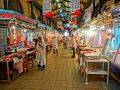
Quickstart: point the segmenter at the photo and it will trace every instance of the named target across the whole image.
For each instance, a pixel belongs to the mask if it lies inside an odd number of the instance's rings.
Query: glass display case
[[[5,50],[7,46],[9,43],[8,36],[7,38],[9,30],[10,29],[6,28],[0,27],[0,56],[4,55]]]
[[[103,49],[102,54],[103,55],[113,62],[115,61],[116,57],[116,52],[117,52],[119,48],[120,41],[119,37],[120,39],[120,24],[114,23],[114,26],[112,30],[108,30],[107,33],[107,37],[105,45]]]
[[[108,37],[105,44],[105,47],[103,48],[102,55],[104,55],[106,59],[107,58],[110,62],[110,75],[119,82],[120,80],[120,20],[119,22],[120,18],[119,13],[120,13],[118,9],[115,9],[113,12],[112,17],[113,15],[113,24],[112,28],[113,26],[112,30],[108,32]]]
[[[117,53],[117,55],[115,60],[115,64],[116,62],[120,67],[120,45]]]

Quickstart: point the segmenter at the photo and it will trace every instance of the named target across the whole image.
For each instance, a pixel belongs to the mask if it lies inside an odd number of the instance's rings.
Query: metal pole
[[[4,0],[4,9],[8,10],[8,0]]]

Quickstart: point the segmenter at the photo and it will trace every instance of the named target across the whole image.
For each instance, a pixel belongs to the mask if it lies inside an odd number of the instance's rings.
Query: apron
[[[44,53],[45,54],[43,49],[43,45],[41,44],[37,44],[37,54],[36,55],[37,63],[41,65],[39,66],[43,66],[44,64],[44,55],[45,57]]]

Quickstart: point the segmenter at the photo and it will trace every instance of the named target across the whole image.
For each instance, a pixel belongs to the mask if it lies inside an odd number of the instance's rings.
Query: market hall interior
[[[28,89],[39,90],[102,90],[120,90],[120,0],[0,0],[0,86],[1,90],[24,90]]]

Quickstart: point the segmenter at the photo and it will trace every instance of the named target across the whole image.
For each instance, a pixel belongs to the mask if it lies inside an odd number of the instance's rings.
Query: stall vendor
[[[38,70],[42,69],[40,70],[45,70],[46,59],[45,56],[45,48],[43,44],[42,43],[42,39],[43,38],[39,37],[38,38],[37,49],[36,47],[37,51],[36,56],[37,62],[37,66]]]
[[[25,46],[27,47],[29,44],[27,36],[24,41]]]

